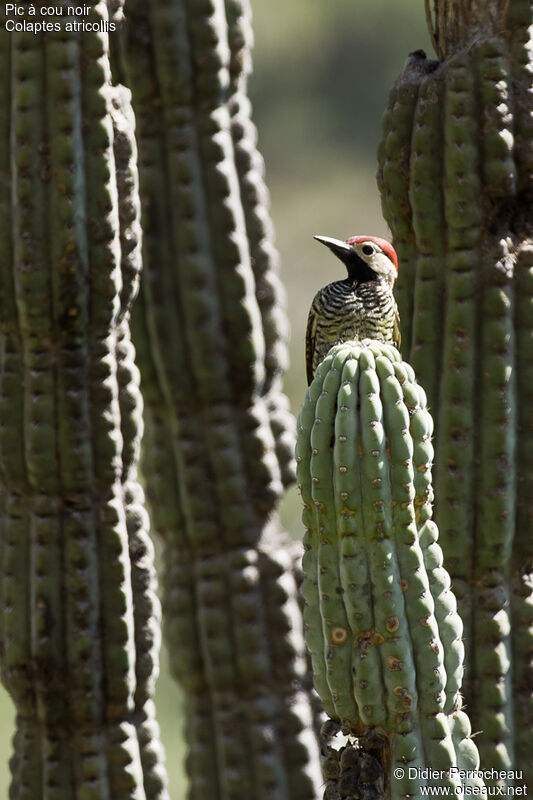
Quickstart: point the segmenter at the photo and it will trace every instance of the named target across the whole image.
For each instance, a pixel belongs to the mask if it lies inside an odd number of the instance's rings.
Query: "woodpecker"
[[[325,245],[345,264],[349,277],[328,284],[315,295],[309,313],[306,336],[306,356],[307,380],[310,385],[318,365],[332,346],[343,341],[369,339],[394,343],[399,350],[400,344],[399,314],[393,294],[393,289],[398,271],[397,255],[391,244],[382,238],[372,236],[356,235],[342,241],[324,236],[313,236],[316,240]]]

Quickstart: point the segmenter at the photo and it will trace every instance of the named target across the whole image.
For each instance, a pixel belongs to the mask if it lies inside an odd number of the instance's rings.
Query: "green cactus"
[[[462,625],[442,562],[435,525],[431,520],[432,419],[427,410],[425,393],[415,382],[413,370],[392,347],[368,341],[362,344],[350,342],[333,347],[318,369],[298,420],[297,473],[304,503],[305,544],[304,581],[306,640],[311,652],[316,686],[328,714],[361,740],[363,748],[377,751],[371,739],[382,736],[380,759],[385,779],[385,794],[395,798],[407,793],[420,798],[422,787],[435,784],[434,779],[411,775],[407,767],[443,769],[478,767],[477,753],[459,695],[463,666]],[[456,789],[461,781],[453,770],[435,782]],[[402,777],[396,768],[405,767]]]
[[[531,661],[533,626],[531,577],[533,560],[527,531],[531,529],[531,396],[529,370],[532,323],[530,274],[532,261],[529,191],[533,173],[531,141],[533,100],[528,28],[533,21],[532,5],[524,0],[461,4],[440,0],[435,5],[436,23],[435,38],[441,61],[421,83],[414,114],[411,101],[397,105],[402,87],[411,88],[412,70],[407,69],[395,84],[384,120],[379,177],[384,213],[395,239],[413,236],[412,265],[400,279],[413,311],[401,323],[411,333],[406,350],[427,390],[436,425],[435,512],[442,547],[465,628],[466,668],[464,691],[484,767],[522,769],[530,784],[533,706]],[[405,219],[405,202],[396,198],[383,173],[387,165],[402,157],[403,178],[410,199],[411,219]],[[405,118],[414,119],[399,147],[387,146],[392,128],[403,125]]]
[[[31,33],[0,33],[1,59],[9,80],[2,81],[2,168],[9,181],[2,185],[3,202],[0,353],[0,607],[0,661],[2,680],[17,710],[10,798],[67,798],[82,797],[168,798],[153,702],[159,643],[159,610],[143,495],[137,479],[141,416],[139,378],[129,337],[129,308],[136,292],[140,262],[140,234],[133,120],[127,89],[112,86],[106,36],[90,33],[80,36],[62,29],[39,39]],[[92,23],[107,20],[107,4],[99,1],[90,9]]]
[[[401,320],[410,319],[412,315],[413,299],[408,289],[415,276],[416,252],[412,224],[411,198],[408,178],[411,131],[414,124],[419,128],[421,122],[413,120],[416,109],[421,105],[418,101],[420,87],[429,83],[430,91],[433,86],[430,75],[437,63],[425,61],[422,51],[415,51],[408,57],[405,68],[406,81],[394,86],[389,96],[389,107],[383,118],[383,136],[379,146],[379,168],[377,178],[383,205],[387,207],[388,217],[393,215],[398,233],[395,239],[395,247],[398,257],[399,269],[396,293]],[[402,350],[407,353],[411,348],[411,328],[404,324],[402,330]],[[427,168],[429,159],[421,153],[420,169]],[[430,202],[434,203],[439,201],[433,196]],[[428,212],[426,218],[431,218]]]
[[[144,473],[155,526],[163,540],[163,602],[166,636],[174,675],[185,690],[185,729],[190,798],[309,798],[319,786],[318,745],[312,733],[312,702],[306,689],[303,633],[298,628],[296,581],[275,510],[293,468],[291,418],[279,386],[286,359],[286,324],[261,167],[245,91],[250,57],[248,6],[243,2],[167,0],[150,5],[138,0],[127,0],[128,25],[123,32],[124,63],[137,120],[143,212],[144,267],[141,297],[133,312],[132,326],[141,366],[146,425]]]
[[[228,38],[231,50],[230,75],[232,92],[228,99],[231,130],[250,252],[250,258],[255,284],[255,294],[261,315],[265,347],[265,377],[262,392],[266,399],[283,484],[286,486],[295,482],[294,459],[294,419],[289,410],[288,398],[282,392],[282,376],[288,365],[288,329],[285,291],[279,276],[279,257],[274,244],[273,228],[269,213],[269,195],[264,180],[264,164],[257,147],[257,133],[251,117],[251,105],[247,95],[247,81],[251,71],[251,49],[253,38],[249,0],[225,0],[228,23]]]

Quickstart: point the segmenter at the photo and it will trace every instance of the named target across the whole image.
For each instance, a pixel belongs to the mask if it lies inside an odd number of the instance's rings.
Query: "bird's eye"
[[[368,256],[373,254],[374,253],[374,249],[372,245],[366,244],[362,246],[362,250],[363,254],[368,255]]]

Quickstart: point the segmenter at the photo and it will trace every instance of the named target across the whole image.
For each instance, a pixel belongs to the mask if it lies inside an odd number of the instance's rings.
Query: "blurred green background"
[[[381,118],[389,90],[410,51],[420,48],[430,51],[423,0],[252,0],[255,36],[254,73],[250,87],[259,135],[259,145],[265,159],[278,245],[280,251],[292,331],[291,348],[291,368],[285,383],[296,413],[305,389],[304,335],[307,312],[314,293],[326,282],[343,277],[342,264],[311,238],[314,233],[343,238],[356,233],[387,235],[375,182],[376,148],[380,135]],[[172,800],[184,798],[183,749],[181,738],[181,699],[168,674],[166,655],[163,651],[157,696],[158,714],[166,749]],[[13,724],[13,708],[4,690],[0,686],[0,798],[8,796],[10,743]],[[283,503],[284,524],[294,536],[300,536],[299,499],[293,489]]]

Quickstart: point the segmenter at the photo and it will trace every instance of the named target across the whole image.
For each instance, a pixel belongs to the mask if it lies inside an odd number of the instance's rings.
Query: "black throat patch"
[[[343,253],[339,256],[345,265],[348,271],[348,279],[352,282],[364,283],[378,280],[378,275],[363,259],[359,257],[355,251]]]

